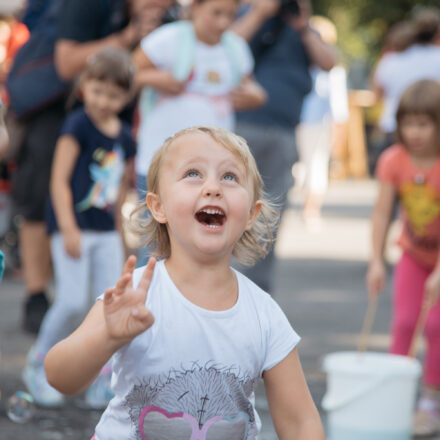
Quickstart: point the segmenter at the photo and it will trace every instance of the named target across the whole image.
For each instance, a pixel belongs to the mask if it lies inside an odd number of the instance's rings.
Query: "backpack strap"
[[[244,75],[244,70],[243,65],[241,61],[241,55],[239,37],[231,31],[225,31],[222,36],[221,43],[224,47],[230,61],[232,69],[233,81],[234,85],[239,85]]]
[[[190,75],[195,56],[195,50],[197,41],[193,25],[191,21],[185,20],[173,24],[178,30],[178,48],[173,67],[173,74],[176,79],[180,81],[185,81]]]
[[[139,100],[139,109],[141,120],[145,120],[151,112],[156,105],[157,97],[157,92],[153,88],[149,87],[143,87],[140,93]]]
[[[173,26],[178,30],[177,45],[177,51],[172,70],[174,78],[180,81],[184,81],[190,75],[193,62],[196,43],[196,38],[192,23],[189,21],[177,21],[164,26]],[[158,95],[157,91],[150,87],[146,87],[141,90],[139,108],[141,113],[141,117],[145,118],[149,115],[156,104]]]

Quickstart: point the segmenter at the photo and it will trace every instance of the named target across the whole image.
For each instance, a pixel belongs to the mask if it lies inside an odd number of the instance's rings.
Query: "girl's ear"
[[[262,201],[258,200],[251,209],[250,214],[245,230],[248,231],[251,229],[255,221],[259,215],[261,211],[262,207]]]
[[[166,224],[167,223],[167,219],[163,209],[163,205],[162,204],[159,195],[155,193],[149,192],[148,191],[146,198],[146,203],[154,219],[158,222],[162,224]]]

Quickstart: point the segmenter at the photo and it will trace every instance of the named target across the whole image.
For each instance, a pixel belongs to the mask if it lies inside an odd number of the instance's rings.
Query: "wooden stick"
[[[417,353],[417,344],[423,333],[431,306],[430,302],[426,299],[423,301],[421,309],[416,325],[413,335],[408,353],[408,357],[415,358]]]
[[[371,331],[377,308],[378,298],[377,294],[369,297],[368,306],[365,316],[361,333],[359,341],[358,348],[359,353],[362,353],[366,351],[368,345],[368,341]]]

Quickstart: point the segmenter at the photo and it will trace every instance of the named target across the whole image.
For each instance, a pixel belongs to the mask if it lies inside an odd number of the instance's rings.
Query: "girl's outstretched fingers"
[[[156,260],[154,257],[150,257],[150,258],[144,270],[138,285],[138,289],[145,291],[145,296],[147,296],[147,294],[151,281],[153,275],[156,262]]]
[[[122,272],[122,276],[128,274],[132,275],[136,266],[136,262],[137,260],[136,256],[132,255],[130,255],[127,259],[123,267]],[[132,287],[132,282],[129,283],[130,287]]]
[[[127,259],[123,267],[122,271],[122,275],[124,275],[128,273],[133,273],[133,271],[134,271],[137,259],[136,256],[132,255],[130,255]]]
[[[110,287],[105,290],[103,299],[105,304],[108,305],[112,303],[113,299],[113,295],[115,291],[115,287]]]
[[[132,274],[130,273],[125,273],[127,274],[123,274],[116,284],[114,293],[117,297],[123,294],[127,288],[127,287],[131,287],[132,281]]]

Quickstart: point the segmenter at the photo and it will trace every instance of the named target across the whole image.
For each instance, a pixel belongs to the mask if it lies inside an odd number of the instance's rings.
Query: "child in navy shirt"
[[[123,245],[121,235],[121,205],[125,196],[130,168],[130,162],[135,153],[135,146],[129,126],[117,116],[131,98],[134,70],[129,54],[119,49],[105,49],[92,58],[81,77],[79,89],[84,105],[67,116],[56,146],[50,186],[51,197],[48,215],[48,231],[51,236],[51,249],[54,268],[56,291],[55,302],[44,319],[39,335],[28,356],[28,364],[23,373],[23,378],[29,390],[39,404],[45,406],[60,406],[64,397],[47,383],[43,365],[45,355],[54,344],[69,334],[88,309],[90,303],[89,292],[96,298],[110,285],[115,285],[122,268],[123,257]],[[85,399],[88,406],[98,409],[105,406],[112,396],[109,387],[110,368],[105,366],[97,380],[86,390]]]

